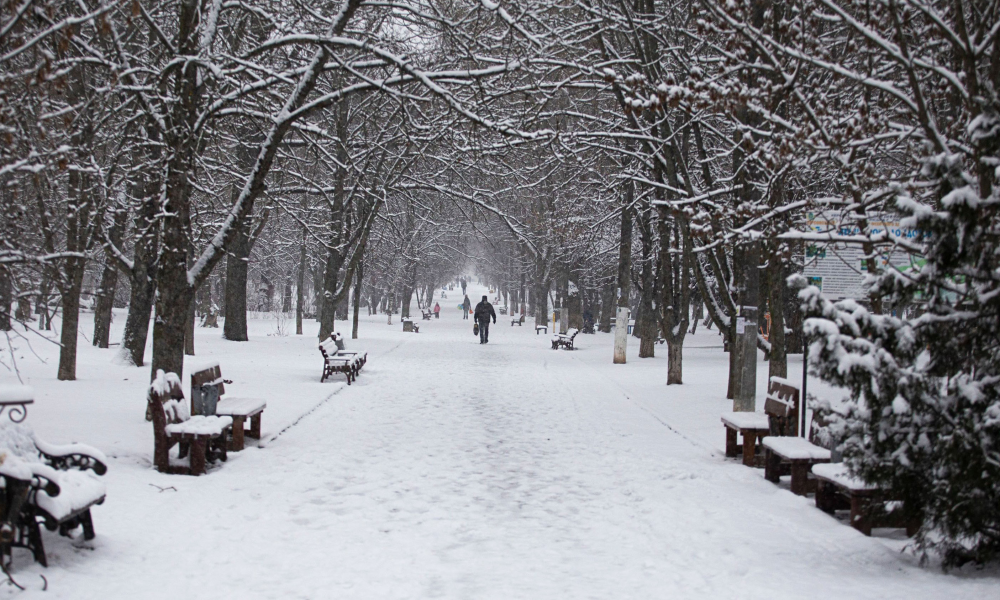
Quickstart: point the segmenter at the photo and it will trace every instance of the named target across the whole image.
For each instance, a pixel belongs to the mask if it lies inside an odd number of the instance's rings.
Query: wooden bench
[[[404,332],[408,332],[419,333],[419,325],[410,319],[404,319],[402,322]]]
[[[319,348],[324,360],[323,372],[321,378],[321,383],[325,381],[328,377],[336,373],[341,373],[346,376],[348,385],[350,385],[356,377],[358,370],[355,365],[355,359],[352,357],[344,357],[338,356],[338,350],[335,343],[330,340],[319,343]]]
[[[726,432],[726,457],[734,458],[742,454],[742,461],[744,465],[751,467],[757,466],[758,442],[771,433],[767,415],[754,412],[733,412],[722,414],[721,419]],[[738,443],[738,435],[742,437],[743,443]]]
[[[245,437],[259,440],[261,436],[261,425],[262,413],[267,407],[266,401],[262,399],[226,396],[224,384],[233,382],[222,379],[220,366],[216,363],[212,365],[206,365],[200,370],[193,373],[191,377],[192,414],[228,416],[232,418],[231,438],[228,445],[228,451],[241,451],[245,446]],[[248,418],[250,422],[250,429],[243,428]]]
[[[525,317],[526,316],[522,315],[518,318],[512,318],[511,323],[512,328],[515,324],[522,327],[525,321]]]
[[[429,310],[421,310],[423,320],[431,320],[433,317],[433,311]]]
[[[777,484],[783,475],[791,475],[791,491],[801,496],[815,491],[816,482],[808,477],[812,466],[831,462],[832,454],[829,448],[816,443],[816,434],[819,427],[811,427],[811,439],[797,437],[799,433],[798,426],[801,407],[798,388],[786,380],[776,377],[771,380],[769,393],[765,403],[765,410],[771,417],[771,435],[763,441],[765,456],[765,478]]]
[[[726,431],[726,457],[734,458],[742,453],[744,466],[764,466],[763,446],[759,445],[766,436],[794,436],[797,431],[799,396],[798,388],[779,378],[773,378],[769,383],[769,390],[765,405],[765,413],[724,413],[721,418]],[[742,437],[744,443],[738,444],[738,436]]]
[[[506,315],[507,313],[507,308],[503,306],[502,306],[498,308],[498,313],[501,315]]]
[[[791,474],[791,491],[798,495],[805,495],[816,490],[816,481],[809,478],[809,472],[814,465],[831,462],[831,451],[808,440],[798,437],[768,436],[763,442],[765,453],[765,479],[779,484],[781,475]]]
[[[329,339],[319,344],[319,348],[324,358],[324,370],[321,379],[321,384],[329,376],[335,373],[345,373],[349,385],[354,381],[367,361],[367,353],[346,352],[342,336],[335,332]]]
[[[39,523],[51,531],[59,530],[60,534],[69,537],[75,529],[82,528],[85,541],[95,537],[90,508],[104,503],[106,495],[105,484],[97,477],[107,472],[106,457],[99,451],[83,444],[53,445],[42,441],[26,426],[14,424],[0,428],[0,443],[6,451],[0,466],[0,477],[3,481],[3,488],[0,493],[0,560],[8,565],[13,547],[21,547],[31,551],[35,560],[46,567],[47,563]]]
[[[575,337],[579,334],[579,330],[575,328],[568,329],[566,334],[556,334],[552,339],[552,349],[557,349],[561,347],[565,348],[567,350],[573,350]]]
[[[547,325],[536,325],[535,327],[536,335],[538,335],[540,331],[544,331],[547,335],[547,332],[548,328]]]
[[[191,416],[177,375],[159,370],[149,389],[147,400],[153,423],[154,433],[154,464],[157,470],[165,473],[199,475],[205,473],[207,461],[227,460],[227,439],[234,420],[229,416],[203,415]],[[171,462],[170,451],[175,444],[179,447],[177,462]],[[183,458],[188,458],[188,465],[178,464]]]
[[[905,520],[891,511],[886,511],[884,495],[878,487],[869,485],[857,478],[850,475],[846,466],[842,463],[813,464],[812,474],[816,482],[816,507],[832,515],[838,510],[850,510],[849,521],[852,527],[869,537],[873,527],[904,527],[908,536],[912,537],[920,526],[920,520]]]

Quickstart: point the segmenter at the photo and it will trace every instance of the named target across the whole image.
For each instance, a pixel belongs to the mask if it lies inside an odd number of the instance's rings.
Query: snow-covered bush
[[[845,410],[831,415],[838,423],[845,460],[852,472],[886,490],[887,497],[903,500],[901,510],[924,521],[915,541],[926,557],[931,548],[941,552],[946,566],[1000,559],[1000,234],[1000,201],[996,189],[962,171],[953,156],[933,156],[926,161],[923,175],[936,182],[937,192],[920,199],[900,190],[896,205],[904,216],[903,225],[923,232],[921,253],[927,263],[906,272],[893,269],[873,280],[872,293],[894,307],[917,306],[921,314],[913,318],[876,314],[851,299],[831,302],[797,275],[789,282],[805,289],[800,292],[813,369],[823,379],[851,391]],[[996,136],[996,120],[979,118],[970,125],[970,137]],[[983,198],[976,188],[989,191]]]

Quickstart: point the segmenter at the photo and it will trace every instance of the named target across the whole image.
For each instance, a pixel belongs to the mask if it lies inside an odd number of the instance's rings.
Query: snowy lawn
[[[403,333],[397,319],[388,327],[383,316],[363,317],[360,340],[348,340],[348,349],[368,351],[369,361],[356,384],[320,383],[321,365],[312,321],[305,336],[276,336],[274,321],[251,321],[250,343],[221,341],[221,329],[198,329],[195,360],[219,359],[229,394],[268,399],[263,421],[264,449],[251,446],[202,478],[162,475],[152,470],[152,426],[143,419],[147,370],[113,364],[114,351],[81,345],[77,382],[55,382],[56,347],[34,339],[31,347],[49,363],[42,365],[20,341],[19,366],[38,395],[26,422],[50,443],[81,441],[102,449],[110,458],[107,502],[93,510],[97,540],[74,543],[43,531],[51,568],[39,568],[25,551],[15,551],[13,574],[28,592],[0,586],[0,596],[74,599],[161,598],[494,598],[498,599],[827,598],[998,598],[1000,576],[994,571],[949,574],[916,565],[899,532],[887,530],[870,539],[815,508],[813,501],[763,480],[763,472],[723,458],[724,432],[718,416],[732,406],[725,398],[727,359],[716,333],[699,330],[684,355],[684,386],[665,386],[667,357],[636,359],[637,339],[630,339],[629,365],[612,365],[611,335],[579,335],[575,352],[551,350],[550,337],[500,318],[482,347],[451,300],[444,300],[441,320],[422,321],[420,334]],[[760,363],[758,407],[762,407],[768,365]],[[791,380],[800,378],[801,363],[792,362]],[[40,573],[48,579],[49,590],[42,594]],[[88,314],[80,328],[89,335]],[[16,381],[6,372],[0,383]]]

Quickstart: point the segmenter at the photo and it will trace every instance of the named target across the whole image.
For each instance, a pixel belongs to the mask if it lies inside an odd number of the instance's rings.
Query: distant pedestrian
[[[492,322],[496,324],[496,314],[494,310],[493,305],[488,302],[488,297],[484,295],[481,302],[476,306],[474,314],[475,320],[479,327],[479,332],[481,344],[488,344],[488,337],[490,320],[492,317]]]
[[[463,319],[468,321],[470,312],[472,308],[471,302],[468,296],[466,294],[464,300],[463,305]]]
[[[463,295],[467,294],[467,283],[463,276],[461,280],[461,286]]]
[[[439,303],[436,302],[434,306],[433,310],[435,317],[435,318],[439,319],[440,317],[440,307]]]

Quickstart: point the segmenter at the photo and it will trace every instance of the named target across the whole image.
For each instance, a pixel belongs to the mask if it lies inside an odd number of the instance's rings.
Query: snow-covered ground
[[[827,598],[1000,598],[997,570],[951,574],[916,564],[899,532],[885,530],[870,539],[815,508],[813,501],[763,480],[762,472],[723,458],[724,434],[718,416],[732,406],[725,398],[727,360],[717,334],[700,330],[685,352],[684,386],[665,386],[666,358],[636,359],[637,340],[631,338],[628,365],[611,365],[611,335],[578,336],[578,351],[551,351],[549,339],[500,316],[487,346],[481,346],[456,308],[457,291],[442,304],[442,319],[422,323],[419,335],[403,333],[396,317],[389,327],[384,316],[362,317],[361,340],[348,340],[348,348],[367,350],[370,358],[355,386],[321,382],[314,322],[307,322],[307,336],[275,335],[276,321],[251,321],[250,343],[224,342],[218,329],[198,329],[195,360],[219,359],[231,394],[267,398],[263,448],[250,447],[201,478],[161,475],[151,468],[152,430],[143,417],[147,370],[114,365],[115,350],[95,350],[82,337],[77,382],[55,382],[56,347],[34,338],[30,346],[48,363],[42,365],[23,341],[16,342],[22,375],[38,394],[26,421],[48,442],[82,441],[102,449],[110,458],[107,502],[93,510],[98,537],[90,543],[72,542],[43,531],[51,567],[42,569],[23,551],[15,551],[13,574],[28,592],[0,585],[0,596],[81,599],[156,598],[494,598],[498,599]],[[762,397],[768,366],[761,361],[758,382]],[[791,378],[800,377],[801,363],[792,363]],[[473,285],[469,297],[478,299],[483,290]],[[5,372],[0,383],[17,381]]]

